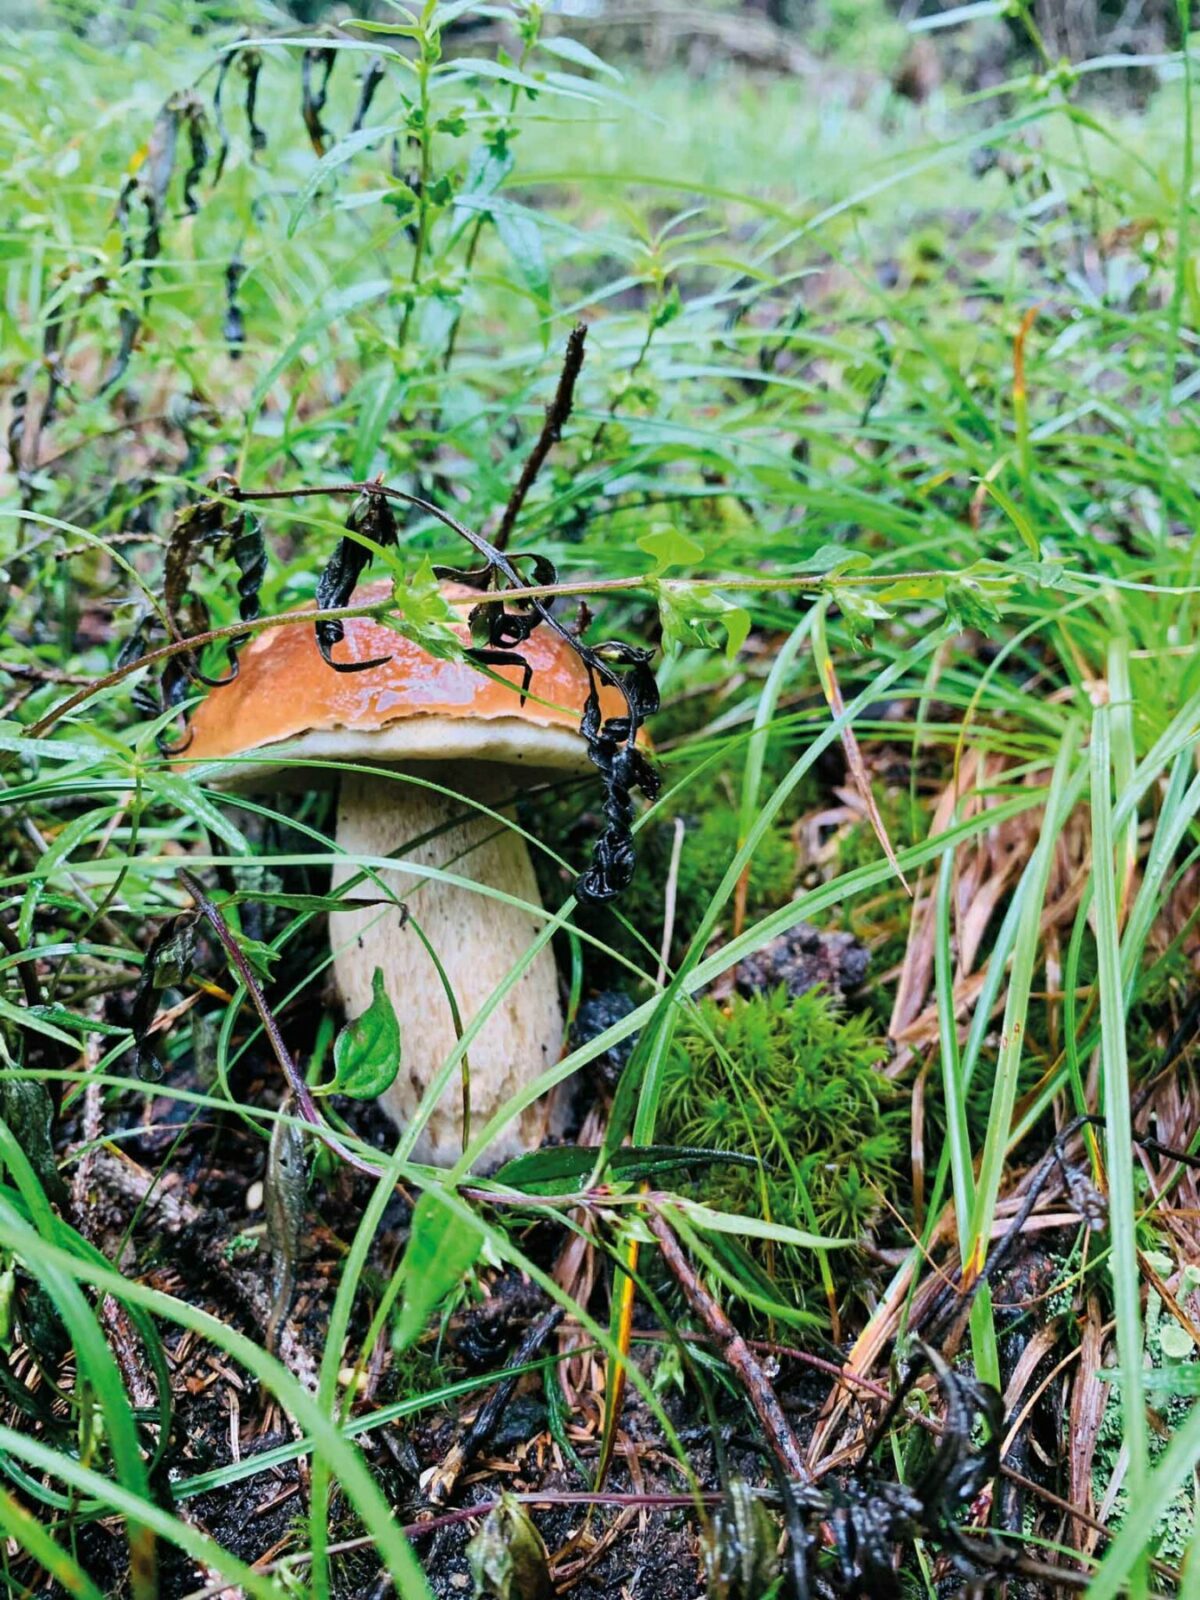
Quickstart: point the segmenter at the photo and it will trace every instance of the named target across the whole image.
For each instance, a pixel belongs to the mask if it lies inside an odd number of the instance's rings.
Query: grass
[[[612,1261],[629,1262],[637,1305],[698,1331],[676,1284],[660,1277],[636,1208],[661,1196],[698,1271],[739,1325],[838,1360],[869,1384],[921,1329],[939,1272],[981,1273],[1056,1132],[1080,1113],[1102,1119],[1066,1155],[1108,1198],[1099,1235],[1058,1194],[1039,1203],[1069,1220],[1028,1236],[1073,1311],[1097,1298],[1124,1445],[1122,1517],[1062,1561],[1102,1595],[1186,1590],[1189,1574],[1155,1568],[1165,1512],[1200,1458],[1194,1409],[1158,1454],[1143,1367],[1147,1250],[1166,1256],[1179,1320],[1195,1331],[1193,1198],[1186,1168],[1133,1142],[1197,1145],[1188,1016],[1194,970],[1200,680],[1195,643],[1200,282],[1196,280],[1191,62],[1172,57],[1142,110],[1112,90],[1120,68],[1055,75],[1017,62],[1003,90],[914,107],[836,70],[819,96],[717,64],[707,79],[553,51],[534,11],[516,7],[506,56],[414,12],[407,38],[341,31],[319,157],[298,115],[304,32],[268,7],[229,8],[198,33],[165,1],[10,28],[0,70],[9,156],[0,179],[0,362],[11,448],[0,521],[0,816],[1,1276],[0,1519],[12,1592],[144,1593],[209,1572],[256,1595],[340,1593],[354,1546],[407,1597],[430,1593],[403,1492],[370,1440],[398,1420],[458,1406],[495,1376],[450,1366],[425,1392],[360,1395],[358,1374],[407,1370],[387,1337],[405,1304],[449,1329],[509,1264],[538,1285],[613,1369],[626,1351],[606,1293]],[[581,317],[590,331],[572,416],[519,516],[513,552],[539,552],[598,616],[590,636],[654,646],[664,710],[651,720],[664,792],[637,812],[642,869],[624,902],[581,909],[570,890],[597,832],[594,784],[520,800],[542,887],[536,939],[491,999],[498,1008],[542,947],[555,949],[572,1001],[616,986],[627,1010],[523,1088],[443,1172],[411,1162],[421,1118],[388,1138],[344,1104],[336,1135],[359,1177],[308,1136],[307,1216],[333,1218],[318,1247],[322,1317],[309,1389],[255,1327],[165,1271],[153,1194],[203,1170],[231,1205],[263,1168],[284,1085],[244,981],[213,946],[155,990],[163,1081],[143,1082],[130,1067],[134,1000],[155,932],[189,905],[177,868],[202,876],[242,948],[266,963],[268,1003],[303,1066],[336,1025],[325,990],[334,814],[329,788],[250,798],[158,753],[179,711],[138,659],[173,635],[240,626],[232,552],[211,539],[188,573],[193,609],[163,581],[172,520],[214,481],[285,490],[379,475],[480,530],[495,529],[555,389],[566,332]],[[801,922],[856,928],[876,950],[867,1031],[891,1020],[887,1091],[911,1137],[862,1206],[864,1240],[826,1234],[768,1071],[722,1043],[736,1024],[705,991]],[[187,1498],[247,1486],[246,1460],[181,1466],[168,1419],[193,1414],[172,1376],[184,1340],[205,1341],[297,1435],[263,1460],[308,1463],[276,1556],[209,1535],[184,1512]],[[487,1146],[524,1105],[637,1038],[572,1210],[490,1183]],[[340,500],[284,498],[261,506],[264,619],[307,603],[344,529]],[[694,1139],[688,1058],[734,1092],[745,1127],[699,1141],[752,1147],[764,1169],[626,1174],[612,1152]],[[725,1365],[683,1340],[680,1399],[658,1392],[654,1357],[627,1361],[631,1404],[686,1469],[681,1419],[740,1402]],[[400,629],[438,631],[421,561],[462,561],[461,540],[413,506],[374,569],[397,576]],[[1024,1337],[1006,1280],[975,1296],[963,1360],[1003,1388]],[[240,65],[224,78],[227,169],[213,184],[215,62],[239,38],[259,39],[261,152],[251,151]],[[187,127],[161,197],[152,188],[184,87],[204,96],[208,155],[192,215],[183,195]],[[412,1228],[435,1262],[452,1236],[475,1245],[414,1301],[395,1224],[397,1187],[433,1198]],[[127,1148],[154,1184],[144,1218],[107,1233],[98,1171]],[[363,855],[358,878],[421,916],[421,884],[449,871]],[[1042,1421],[1047,1490],[1092,1482],[1088,1444]],[[811,1459],[852,1458],[863,1436],[840,1387],[816,1427]],[[1076,1318],[1065,1315],[1045,1353],[1069,1417]],[[1062,1526],[1035,1496],[1011,1539],[1032,1560]],[[572,1229],[586,1233],[597,1287],[553,1273]],[[471,1018],[422,1107],[457,1082],[489,1008]],[[360,137],[350,132],[367,50],[382,53],[384,72]],[[892,1432],[894,1462],[919,1459],[907,1412]],[[124,1530],[121,1559],[97,1553],[105,1519]],[[145,1125],[159,1118],[176,1141],[146,1156]],[[827,1200],[847,1173],[835,1162],[814,1187]],[[120,1336],[150,1376],[139,1393]]]

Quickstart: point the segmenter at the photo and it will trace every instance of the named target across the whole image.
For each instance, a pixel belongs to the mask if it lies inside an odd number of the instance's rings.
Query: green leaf
[[[238,946],[257,978],[265,982],[271,981],[271,966],[280,958],[280,951],[266,943],[239,933]],[[166,967],[156,962],[155,982],[158,987],[176,986],[182,979],[178,966],[175,962],[175,941],[162,952],[168,963]],[[230,971],[237,978],[237,970],[231,964]]]
[[[538,42],[541,49],[573,64],[608,76],[619,82],[623,81],[622,74],[613,66],[604,60],[584,44],[572,38],[562,35],[550,38],[543,38]]]
[[[891,617],[890,611],[877,600],[865,592],[834,584],[829,591],[832,601],[840,610],[843,621],[857,646],[864,647],[870,644],[876,624]]]
[[[452,659],[462,654],[463,645],[453,626],[462,619],[460,613],[446,600],[430,559],[426,555],[414,573],[396,583],[392,597],[396,612],[381,618],[387,625],[438,659]]]
[[[288,239],[294,237],[305,210],[321,186],[331,173],[347,163],[359,152],[401,131],[401,124],[392,124],[361,129],[341,139],[314,164],[301,188],[290,214],[286,231]]]
[[[501,186],[513,168],[515,159],[511,150],[502,142],[492,140],[481,144],[472,150],[461,194],[474,198],[485,198],[495,193]]]
[[[689,647],[719,649],[723,632],[726,659],[732,660],[745,642],[751,627],[750,614],[745,608],[698,584],[674,581],[669,584],[654,584],[662,627],[664,652]]]
[[[507,203],[497,203],[491,212],[498,235],[527,289],[545,314],[549,315],[551,299],[550,280],[540,229],[532,214],[524,208]]]
[[[376,966],[372,980],[373,997],[366,1010],[342,1029],[334,1044],[334,1077],[328,1082],[315,1089],[314,1093],[327,1094],[338,1093],[357,1099],[373,1099],[385,1092],[395,1080],[401,1060],[401,1032],[394,1008],[385,988],[382,970]]]
[[[687,1170],[701,1164],[730,1164],[756,1168],[759,1164],[754,1157],[742,1153],[702,1147],[664,1145],[620,1149],[613,1152],[609,1164],[613,1174],[631,1182],[672,1171]],[[566,1183],[590,1175],[601,1152],[602,1146],[570,1146],[540,1150],[515,1158],[503,1166],[494,1177],[497,1183],[522,1190],[541,1185]]]
[[[656,523],[650,531],[637,540],[637,545],[655,560],[654,576],[659,576],[671,566],[692,566],[703,558],[705,549],[698,543],[669,523]]]
[[[474,1229],[465,1229],[461,1218],[449,1209],[435,1189],[423,1191],[414,1209],[409,1242],[400,1267],[402,1301],[393,1332],[393,1344],[399,1353],[411,1346],[424,1330],[432,1315],[475,1263],[482,1246],[482,1235]]]
[[[799,563],[795,570],[802,573],[813,573],[822,574],[840,570],[849,570],[871,566],[870,557],[839,544],[826,544],[821,546],[809,557]]]
[[[974,628],[986,634],[1001,618],[1001,607],[1011,593],[1015,581],[1010,575],[1000,572],[987,573],[979,570],[984,564],[977,564],[947,579],[945,590],[945,605],[950,618],[958,629]]]

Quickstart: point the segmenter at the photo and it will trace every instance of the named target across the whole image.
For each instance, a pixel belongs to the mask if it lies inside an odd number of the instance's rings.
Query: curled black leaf
[[[246,340],[244,316],[238,297],[239,287],[245,272],[245,265],[235,253],[225,268],[226,313],[222,325],[222,332],[233,360],[240,359]]]
[[[258,51],[253,49],[234,49],[222,56],[213,95],[213,116],[218,136],[218,150],[213,179],[214,186],[220,181],[229,152],[230,140],[224,116],[223,93],[226,79],[235,62],[245,78],[244,106],[252,152],[257,154],[267,146],[267,136],[256,120],[256,106],[262,59]]]
[[[121,265],[126,268],[133,262],[136,248],[132,228],[131,207],[136,198],[145,209],[146,223],[140,247],[142,265],[139,280],[141,311],[128,304],[121,308],[118,319],[119,339],[116,355],[101,384],[100,393],[106,393],[124,377],[140,330],[149,293],[153,265],[161,251],[160,205],[153,188],[140,182],[138,176],[127,179],[118,196],[116,222],[122,238]]]
[[[382,59],[374,55],[367,62],[361,74],[359,97],[350,130],[351,134],[359,132],[365,124],[365,120],[376,92],[385,75]]]
[[[488,563],[476,568],[460,568],[448,565],[434,565],[432,569],[435,576],[440,580],[459,583],[466,587],[484,591],[491,585],[493,569]]]
[[[266,132],[256,121],[256,109],[259,80],[262,64],[262,57],[257,51],[247,50],[240,54],[239,61],[246,80],[244,106],[252,152],[259,153],[265,149],[268,143]]]
[[[132,228],[132,207],[136,200],[145,211],[146,223],[140,246],[141,271],[139,278],[141,309],[126,304],[119,313],[119,344],[114,361],[102,382],[100,392],[104,393],[124,377],[145,314],[154,263],[162,251],[161,228],[165,201],[175,167],[181,129],[186,128],[189,141],[189,164],[183,177],[183,203],[188,214],[198,211],[197,186],[208,157],[204,105],[196,93],[186,89],[171,96],[163,105],[155,121],[145,159],[137,171],[126,178],[118,196],[115,221],[122,238],[121,265],[126,268],[134,261],[136,248]]]
[[[169,536],[165,560],[163,600],[171,627],[178,635],[189,631],[181,621],[180,610],[186,596],[193,566],[202,547],[222,535],[227,509],[221,500],[207,499],[181,509],[177,515]]]
[[[348,604],[362,574],[371,563],[373,553],[369,546],[352,537],[342,538],[318,581],[316,593],[317,607],[322,610],[342,607]],[[345,524],[350,533],[360,533],[380,547],[391,548],[397,544],[398,528],[394,514],[385,496],[365,490],[354,504]],[[383,657],[363,662],[340,663],[332,659],[332,648],[344,638],[344,626],[338,619],[321,619],[315,625],[318,647],[325,662],[338,672],[357,672],[380,666],[390,657]]]
[[[632,795],[637,791],[653,802],[661,787],[657,772],[635,742],[640,725],[659,708],[659,694],[650,666],[651,651],[613,641],[594,647],[578,646],[589,673],[590,689],[581,724],[590,759],[600,772],[604,785],[603,811],[609,823],[594,846],[591,863],[577,881],[574,892],[584,901],[595,905],[610,902],[630,886],[637,860],[632,831],[635,812]],[[618,687],[627,702],[627,717],[601,719],[599,681]]]
[[[189,588],[195,563],[205,549],[232,559],[238,574],[239,617],[250,623],[260,614],[260,592],[268,564],[260,519],[246,508],[238,508],[230,520],[230,506],[214,496],[184,508],[177,514],[168,539],[163,581],[163,604],[170,638],[176,642],[206,631],[211,624],[207,607]],[[157,684],[150,681],[139,684],[131,696],[136,709],[151,717],[179,707],[197,681],[213,688],[232,680],[238,669],[238,652],[250,633],[237,633],[225,642],[228,676],[216,681],[203,673],[190,649],[170,656],[163,663]],[[139,615],[118,653],[117,665],[124,668],[148,652],[157,616],[147,610]],[[165,752],[169,740],[160,734],[159,745]]]
[[[213,178],[213,187],[220,183],[228,156],[230,145],[228,130],[224,115],[223,97],[224,85],[230,69],[236,57],[235,52],[231,51],[222,55],[218,67],[212,101],[213,117],[218,143]]]
[[[522,684],[518,701],[523,707],[532,682],[533,670],[526,658],[516,652],[484,647],[468,647],[465,652],[466,656],[480,666],[490,668],[496,668],[504,666],[516,666],[522,670]]]
[[[322,121],[322,113],[325,107],[330,77],[336,61],[337,52],[325,46],[313,46],[304,50],[301,61],[302,117],[314,151],[319,157],[325,154],[328,131]],[[320,87],[314,87],[314,68],[320,72]]]
[[[61,357],[60,344],[63,324],[60,316],[54,315],[47,323],[43,337],[42,360],[48,375],[47,394],[39,425],[43,430],[51,425],[57,415],[58,397],[66,379]]]
[[[953,1369],[938,1352],[922,1344],[919,1358],[934,1372],[945,1403],[943,1426],[937,1445],[924,1469],[908,1485],[883,1477],[869,1465],[869,1452],[846,1478],[825,1477],[820,1484],[801,1487],[794,1496],[809,1526],[819,1522],[831,1532],[842,1593],[888,1597],[901,1593],[895,1559],[896,1543],[919,1537],[941,1546],[963,1570],[1002,1563],[1007,1552],[999,1545],[964,1538],[957,1521],[999,1469],[1004,1404],[998,1392],[969,1373]],[[815,1529],[808,1536],[800,1564],[802,1569],[819,1541]],[[898,1404],[910,1385],[907,1381],[893,1399]]]
[[[267,566],[265,546],[261,521],[250,512],[244,510],[239,512],[229,529],[230,552],[238,570],[239,615],[243,621],[251,622],[260,615],[260,593]],[[244,642],[250,635],[238,635],[234,642],[235,646]]]
[[[11,402],[11,413],[7,431],[7,445],[10,467],[14,476],[18,476],[21,470],[22,441],[24,436],[26,423],[26,413],[29,397],[27,389],[23,387],[13,391]]]
[[[186,122],[189,141],[189,164],[183,177],[183,198],[185,210],[189,215],[194,215],[200,210],[196,190],[208,158],[208,151],[203,107],[197,96],[189,94],[181,110],[181,114]]]

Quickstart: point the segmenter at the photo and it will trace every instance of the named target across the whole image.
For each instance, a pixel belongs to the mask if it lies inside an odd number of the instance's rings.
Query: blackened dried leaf
[[[373,551],[355,538],[342,538],[318,581],[316,596],[318,609],[334,609],[348,604],[362,574],[371,563]],[[394,514],[386,496],[366,491],[356,501],[345,524],[352,533],[360,533],[382,548],[394,548],[398,539],[398,528]],[[383,665],[391,657],[382,657],[363,662],[339,663],[332,659],[331,650],[344,636],[344,625],[337,619],[322,619],[315,624],[317,643],[322,656],[328,665],[338,672],[359,672]]]
[[[251,622],[260,615],[260,592],[266,571],[267,561],[261,521],[250,512],[241,511],[230,526],[231,553],[238,570],[239,615],[243,621]],[[239,643],[247,636],[238,636]]]
[[[236,253],[225,268],[226,313],[221,327],[232,359],[239,360],[246,340],[244,316],[238,298],[239,287],[245,272],[245,265]]]
[[[527,659],[516,652],[482,647],[470,647],[464,652],[469,659],[481,666],[494,669],[505,666],[516,666],[522,670],[522,684],[519,697],[520,705],[524,705],[532,682],[533,670]]]
[[[637,858],[632,833],[634,814],[632,795],[639,791],[652,801],[660,791],[658,774],[635,742],[640,724],[659,707],[658,689],[650,668],[651,651],[614,640],[595,647],[577,647],[587,666],[591,684],[581,723],[589,758],[602,774],[605,791],[603,810],[609,824],[595,844],[591,864],[576,882],[575,893],[587,903],[600,904],[612,901],[631,884]],[[621,690],[628,709],[628,716],[601,720],[598,679]]]
[[[152,613],[143,611],[136,618],[129,634],[119,648],[116,660],[116,667],[125,668],[148,652],[148,632],[153,620]]]
[[[383,63],[381,57],[373,56],[368,61],[361,75],[359,97],[350,130],[351,133],[357,133],[362,129],[375,94],[385,75]]]
[[[141,325],[141,318],[137,313],[126,307],[121,309],[118,320],[119,332],[118,348],[112,364],[103,381],[100,392],[102,394],[120,382],[127,370]]]
[[[208,158],[208,150],[205,130],[203,109],[197,97],[192,97],[186,113],[189,142],[189,164],[183,179],[183,198],[185,210],[189,215],[194,215],[200,210],[196,190]]]
[[[39,425],[41,429],[49,428],[57,414],[58,395],[66,380],[60,347],[60,343],[63,324],[60,316],[56,314],[48,321],[43,336],[42,359],[48,375],[47,394]],[[36,459],[35,449],[32,453]]]
[[[213,188],[218,185],[223,174],[229,151],[230,143],[227,126],[224,116],[223,97],[224,85],[230,69],[236,57],[233,51],[223,54],[219,63],[212,101],[213,116],[218,142],[218,146],[213,178]]]
[[[187,593],[193,566],[202,547],[220,537],[223,531],[226,512],[225,504],[217,499],[207,499],[182,508],[177,515],[169,537],[165,560],[163,600],[170,625],[177,635],[185,637],[186,631],[179,616],[179,610]]]
[[[22,468],[22,443],[26,426],[26,415],[29,397],[28,390],[22,387],[13,392],[11,402],[11,413],[7,431],[7,445],[10,467],[14,476],[19,476]]]
[[[486,563],[480,567],[467,569],[446,565],[434,565],[432,569],[434,574],[439,580],[453,582],[484,592],[490,587],[495,570],[490,564]]]
[[[118,197],[116,219],[122,238],[121,266],[126,267],[134,260],[135,248],[131,215],[131,202],[139,198],[146,212],[146,226],[140,247],[142,266],[139,278],[142,313],[127,305],[121,308],[118,320],[120,338],[114,361],[101,383],[99,392],[103,394],[116,385],[125,375],[140,330],[151,283],[153,265],[161,252],[161,204],[151,185],[140,175],[126,179]]]
[[[320,118],[325,106],[330,76],[336,61],[337,52],[327,47],[314,46],[305,50],[301,60],[302,116],[313,148],[318,157],[325,154],[328,131]],[[314,69],[320,72],[320,86],[314,89]]]
[[[265,149],[268,142],[266,132],[256,121],[256,108],[259,80],[262,64],[262,57],[257,51],[249,50],[242,53],[240,57],[240,65],[246,79],[246,84],[244,105],[252,151],[258,153]]]

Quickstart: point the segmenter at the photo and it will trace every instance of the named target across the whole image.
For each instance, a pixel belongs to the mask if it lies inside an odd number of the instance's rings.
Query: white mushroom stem
[[[379,967],[402,1029],[400,1073],[380,1103],[401,1129],[409,1124],[427,1088],[453,1051],[457,1037],[443,979],[411,922],[415,921],[439,958],[465,1028],[525,954],[542,924],[533,914],[488,895],[410,873],[401,868],[381,875],[409,907],[409,924],[397,909],[376,904],[359,912],[337,912],[331,919],[335,977],[349,1017],[357,1016],[371,1003],[373,970]],[[533,867],[521,834],[462,802],[396,776],[349,773],[342,778],[336,840],[348,858],[391,857],[469,878],[532,906],[541,905]],[[474,1136],[501,1106],[558,1060],[564,1026],[553,952],[546,946],[500,1002],[469,1049],[471,1122]],[[453,1165],[463,1149],[462,1076],[457,1071],[420,1133],[413,1159],[439,1165]],[[550,1106],[543,1100],[516,1117],[489,1148],[484,1161],[489,1166],[538,1147],[549,1128]],[[466,777],[482,800],[477,768],[463,766],[451,771],[430,765],[421,774],[462,789]],[[341,858],[333,873],[334,889],[360,872],[352,859]],[[350,892],[351,898],[378,897],[369,880]],[[485,787],[504,782],[499,771]]]

